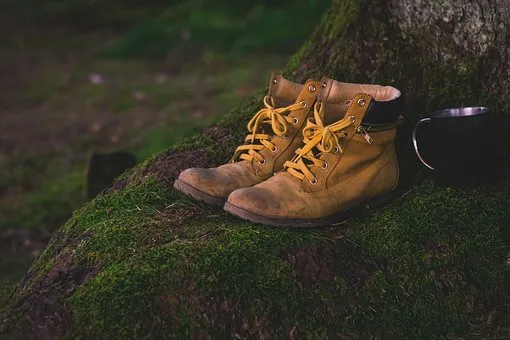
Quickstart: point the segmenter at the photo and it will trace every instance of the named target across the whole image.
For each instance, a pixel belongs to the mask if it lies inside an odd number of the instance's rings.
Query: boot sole
[[[226,198],[221,198],[212,196],[203,192],[180,180],[176,179],[173,186],[175,189],[192,198],[213,205],[222,207],[226,203]]]
[[[224,210],[240,218],[257,223],[281,227],[293,227],[302,228],[317,227],[333,225],[341,225],[346,223],[356,217],[368,215],[387,205],[397,198],[399,193],[396,189],[391,192],[374,197],[361,203],[356,206],[338,213],[329,216],[313,219],[291,219],[263,216],[246,210],[226,202],[224,206]]]

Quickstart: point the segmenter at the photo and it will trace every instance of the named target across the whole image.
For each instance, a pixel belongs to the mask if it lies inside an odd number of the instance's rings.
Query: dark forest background
[[[0,41],[0,304],[44,247],[52,232],[70,216],[73,210],[87,200],[87,172],[92,155],[122,150],[133,154],[139,163],[180,139],[215,121],[217,117],[235,107],[241,100],[266,84],[270,71],[281,69],[288,58],[310,34],[330,2],[326,0],[289,1],[249,0],[242,1],[212,0],[165,1],[103,0],[2,0],[0,4],[0,27],[2,34]],[[104,168],[116,160],[106,158]]]

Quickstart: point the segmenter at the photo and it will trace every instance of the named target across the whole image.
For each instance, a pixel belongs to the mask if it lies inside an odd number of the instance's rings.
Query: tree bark
[[[471,105],[490,107],[495,114],[495,131],[501,144],[510,145],[508,136],[510,99],[510,6],[506,0],[425,1],[419,0],[334,1],[312,36],[292,58],[283,73],[297,82],[325,75],[341,81],[393,85],[404,92],[406,124],[399,140],[399,157],[409,195],[375,216],[355,221],[343,229],[329,228],[304,232],[263,228],[239,221],[221,212],[187,201],[169,188],[181,169],[193,166],[212,166],[224,162],[245,133],[245,123],[261,102],[259,94],[226,116],[222,123],[156,157],[126,175],[105,194],[76,212],[70,221],[62,227],[16,289],[0,321],[0,338],[120,337],[235,338],[355,338],[371,336],[386,338],[415,338],[493,336],[508,335],[510,297],[508,268],[510,211],[508,176],[492,187],[453,191],[434,187],[420,169],[410,147],[409,131],[422,114],[441,108]],[[508,165],[508,152],[501,155]]]

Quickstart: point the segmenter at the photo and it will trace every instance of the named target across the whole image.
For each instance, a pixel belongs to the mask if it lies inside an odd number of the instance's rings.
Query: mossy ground
[[[506,312],[509,305],[509,273],[507,261],[509,250],[501,235],[510,219],[510,190],[508,186],[466,189],[439,188],[427,179],[408,194],[374,216],[356,220],[343,231],[332,228],[305,230],[278,229],[253,225],[230,216],[222,211],[191,201],[172,190],[150,181],[95,200],[77,213],[60,232],[60,241],[48,248],[37,263],[46,267],[32,270],[47,272],[68,252],[72,252],[72,263],[102,268],[98,275],[66,300],[74,316],[74,325],[68,336],[86,338],[166,336],[178,338],[195,337],[203,333],[218,338],[235,332],[244,336],[264,335],[280,339],[293,332],[306,338],[319,338],[334,334],[407,338],[433,338],[467,334],[502,335],[509,326]],[[314,260],[321,252],[345,247],[340,270],[330,270]],[[53,253],[59,243],[83,237],[90,234],[87,239],[58,254]],[[300,282],[299,274],[309,263],[319,267],[311,271],[312,283]],[[309,258],[291,261],[291,254],[306,245],[310,250]],[[347,270],[368,271],[364,281],[348,279]],[[353,256],[354,250],[360,251],[376,266],[361,263]],[[320,280],[321,271],[333,271]]]
[[[33,290],[38,291],[43,283],[58,290],[57,297],[70,312],[61,330],[69,338],[197,338],[254,337],[277,338],[377,337],[382,338],[500,338],[509,335],[510,281],[510,188],[507,175],[495,184],[477,187],[453,189],[436,186],[429,176],[417,171],[417,161],[411,154],[407,135],[409,125],[402,130],[399,148],[407,194],[373,216],[361,217],[349,223],[344,229],[330,228],[299,230],[269,228],[241,221],[219,210],[190,200],[174,191],[158,174],[146,170],[175,155],[185,157],[198,150],[208,157],[208,164],[213,165],[225,161],[236,143],[241,139],[245,122],[258,104],[260,95],[226,116],[218,126],[183,142],[127,175],[128,181],[118,190],[97,198],[75,213],[31,269],[28,276],[11,298],[7,322],[2,331],[11,332],[18,326],[26,326],[29,321],[15,314],[24,309],[23,300]],[[324,40],[334,31],[335,40],[329,45],[312,39],[291,62],[287,73],[299,78],[319,72],[324,63],[330,64],[329,73],[346,80],[397,83],[409,90],[406,105],[408,122],[415,122],[421,113],[443,105],[464,104],[476,99],[483,103],[496,99],[489,93],[480,94],[472,81],[476,75],[456,71],[424,54],[412,59],[407,54],[412,47],[403,47],[403,55],[382,42],[354,61],[355,49],[343,53],[342,47],[357,33],[370,44],[367,33],[393,36],[389,26],[375,17],[361,34],[350,26],[357,18],[340,20],[338,28],[325,19]],[[356,1],[336,2],[327,17],[347,16],[344,6],[356,17],[361,13]],[[58,289],[74,278],[77,268],[85,271],[79,277],[88,277],[62,292]],[[321,47],[332,50],[321,60],[305,65]],[[407,73],[423,63],[429,70],[423,74]],[[374,65],[367,62],[375,56],[388,62]],[[500,114],[505,104],[500,100],[494,102]],[[184,164],[191,166],[199,161],[189,158]],[[368,66],[362,70],[355,61]]]

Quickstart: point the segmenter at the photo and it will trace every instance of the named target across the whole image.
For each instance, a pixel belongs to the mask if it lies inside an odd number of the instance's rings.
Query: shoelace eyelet
[[[293,120],[293,124],[298,124],[299,123],[299,119],[296,117],[294,117]]]
[[[321,168],[324,170],[328,168],[328,163],[326,162],[324,162],[323,166]]]
[[[314,185],[318,183],[318,181],[315,177],[314,179],[309,181],[310,183],[310,184]]]
[[[352,123],[353,123],[357,120],[356,119],[355,117],[351,115],[351,116],[348,117],[349,121]]]
[[[367,102],[363,99],[359,99],[357,102],[359,106],[364,106],[366,103]]]
[[[305,101],[301,101],[300,103],[302,107],[302,108],[306,108],[307,107],[307,103]]]
[[[339,152],[339,147],[335,145],[334,147],[334,151],[332,152],[337,153]]]
[[[262,165],[266,164],[266,160],[264,158],[262,161],[258,161],[259,164]]]
[[[270,151],[274,153],[278,151],[278,148],[275,144],[274,148],[270,149]]]

